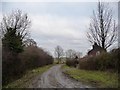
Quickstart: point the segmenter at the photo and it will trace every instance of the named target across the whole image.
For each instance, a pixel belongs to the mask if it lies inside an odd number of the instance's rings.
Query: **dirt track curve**
[[[47,71],[45,72],[41,75],[35,78],[35,79],[29,87],[32,88],[90,88],[90,86],[84,85],[82,83],[72,79],[63,74],[61,70],[61,65],[56,65],[52,67]]]

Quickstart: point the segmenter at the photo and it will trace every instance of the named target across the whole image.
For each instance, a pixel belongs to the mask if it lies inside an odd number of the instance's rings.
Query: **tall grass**
[[[85,84],[87,84],[94,87],[103,88],[118,88],[119,84],[118,86],[119,83],[118,82],[118,74],[117,73],[113,73],[104,71],[98,71],[88,70],[84,70],[78,69],[64,65],[62,68],[64,73],[73,78]]]

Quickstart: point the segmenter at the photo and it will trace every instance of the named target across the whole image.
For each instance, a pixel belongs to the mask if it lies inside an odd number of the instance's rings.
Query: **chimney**
[[[97,48],[97,46],[98,46],[96,42],[95,42],[93,46],[93,49]]]

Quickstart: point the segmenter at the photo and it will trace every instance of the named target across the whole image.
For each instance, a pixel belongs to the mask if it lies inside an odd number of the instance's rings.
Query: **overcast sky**
[[[30,30],[31,34],[31,38],[32,38],[37,42],[38,46],[39,46],[48,51],[54,54],[54,48],[58,45],[59,45],[65,50],[69,49],[73,49],[77,51],[82,52],[84,56],[90,48],[91,50],[91,45],[88,41],[86,36],[86,32],[88,31],[90,20],[90,18],[92,15],[93,10],[96,10],[97,4],[97,2],[2,2],[1,4],[0,2],[0,7],[2,4],[2,11],[0,14],[1,17],[1,13],[5,14],[9,14],[12,10],[16,10],[19,9],[28,14],[32,22],[32,24]],[[110,7],[113,8],[113,16],[117,21],[117,3],[113,2],[111,4],[110,2]]]

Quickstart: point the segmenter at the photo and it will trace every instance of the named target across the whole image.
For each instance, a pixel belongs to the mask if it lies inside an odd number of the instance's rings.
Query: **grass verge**
[[[71,67],[64,65],[62,67],[63,72],[69,76],[79,81],[93,86],[93,87],[104,88],[117,88],[118,86],[118,74],[117,73],[113,73],[100,71],[94,71],[82,70]]]
[[[41,74],[46,71],[51,67],[54,65],[48,65],[46,66],[45,66],[34,69],[27,72],[26,73],[23,77],[11,83],[6,86],[2,87],[5,88],[27,88],[32,81],[36,76]]]

